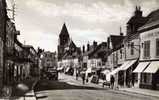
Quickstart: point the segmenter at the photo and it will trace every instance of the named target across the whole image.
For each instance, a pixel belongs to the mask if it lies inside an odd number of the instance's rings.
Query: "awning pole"
[[[141,73],[138,73],[138,82],[137,86],[139,87],[141,80]]]
[[[126,71],[124,71],[124,87],[126,87]]]

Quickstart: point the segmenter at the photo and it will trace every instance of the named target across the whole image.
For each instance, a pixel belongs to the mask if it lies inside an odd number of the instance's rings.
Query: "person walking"
[[[78,68],[77,70],[76,68],[76,80],[78,80],[79,72]]]
[[[111,84],[111,88],[113,89],[114,87],[114,83],[115,79],[113,75],[112,75],[110,80]]]
[[[85,84],[85,73],[82,73],[82,77],[83,85]]]

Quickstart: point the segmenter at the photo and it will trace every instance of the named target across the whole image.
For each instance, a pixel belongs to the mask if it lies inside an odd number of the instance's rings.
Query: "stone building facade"
[[[137,76],[137,80],[139,87],[143,88],[154,89],[159,89],[159,79],[158,81],[159,73],[159,54],[159,10],[154,10],[156,11],[153,11],[147,16],[148,20],[144,26],[140,27],[138,31],[139,31],[140,35],[140,40],[141,38],[140,45],[141,46],[140,51],[141,52],[140,55],[139,64],[135,70],[134,69],[134,73],[137,73],[138,77]]]

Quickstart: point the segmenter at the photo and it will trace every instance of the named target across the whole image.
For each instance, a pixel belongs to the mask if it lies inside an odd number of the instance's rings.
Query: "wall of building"
[[[0,39],[0,89],[1,89],[3,77],[3,42],[1,38]]]
[[[121,48],[115,51],[110,55],[109,54],[107,63],[109,63],[109,68],[113,69],[119,67],[119,65],[123,64],[125,60],[125,48],[123,48],[125,47]]]
[[[41,59],[42,67],[46,68],[51,67],[57,67],[57,65],[56,60],[57,62],[55,55],[56,57],[56,54],[52,52],[45,52],[41,55],[43,55]]]
[[[152,29],[152,30],[141,33],[140,38],[141,38],[141,42],[140,45],[142,46],[141,49],[141,53],[140,60],[154,60],[158,59],[159,61],[159,56],[156,55],[156,50],[157,52],[156,45],[156,39],[159,39],[159,28],[155,28],[157,29]],[[144,56],[144,41],[148,41],[149,39],[150,43],[150,57],[146,58]]]
[[[79,67],[79,62],[78,58],[74,58],[73,61],[74,67]]]
[[[113,53],[111,53],[108,57],[106,64],[106,68],[111,69],[112,70],[116,64],[115,63],[115,58],[116,60],[115,55],[116,55],[114,51]]]
[[[140,40],[141,39],[137,38],[132,40],[128,42],[126,42],[124,43],[125,51],[125,60],[127,60],[138,59],[139,57],[140,48],[139,43],[140,45]],[[131,43],[135,44],[133,45],[135,46],[131,47]],[[133,48],[133,53],[131,53],[131,51]],[[129,44],[129,45],[128,46],[128,44]]]
[[[118,58],[117,63],[119,65],[120,65],[124,63],[125,59],[125,48],[123,47],[121,48],[116,51],[118,53],[117,58],[118,56],[117,60]]]
[[[87,66],[87,68],[101,68],[102,66],[102,62],[100,58],[94,58],[92,59],[88,59]]]

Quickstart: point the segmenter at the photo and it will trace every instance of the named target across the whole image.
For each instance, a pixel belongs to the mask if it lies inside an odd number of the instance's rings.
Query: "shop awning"
[[[86,73],[90,73],[95,72],[95,69],[94,69],[90,67],[91,68],[87,68]]]
[[[132,66],[136,61],[137,60],[130,60],[132,61],[128,61],[128,63],[120,70],[126,70]]]
[[[106,80],[109,81],[110,81],[110,77],[111,75],[115,75],[117,73],[121,70],[121,67],[119,67],[110,72],[106,74]]]
[[[64,67],[62,66],[63,67],[58,67],[57,70],[63,70]]]
[[[70,67],[67,67],[66,70],[67,73],[70,69]]]
[[[154,61],[152,62],[151,62],[149,66],[144,70],[144,73],[156,73],[158,71],[159,67],[159,61]]]
[[[107,74],[110,72],[108,69],[107,69],[103,71],[100,73]]]
[[[125,61],[127,62],[123,62],[125,63],[121,65],[120,68],[122,69],[130,63],[130,61]]]
[[[86,73],[91,73],[92,72],[92,68],[88,68],[86,71]]]
[[[140,73],[148,66],[150,62],[140,62],[133,72],[136,73]]]
[[[110,82],[110,78],[111,76],[112,75],[108,74],[106,76],[106,81]]]
[[[121,70],[121,67],[119,67],[115,69],[109,73],[107,74],[114,75]]]

